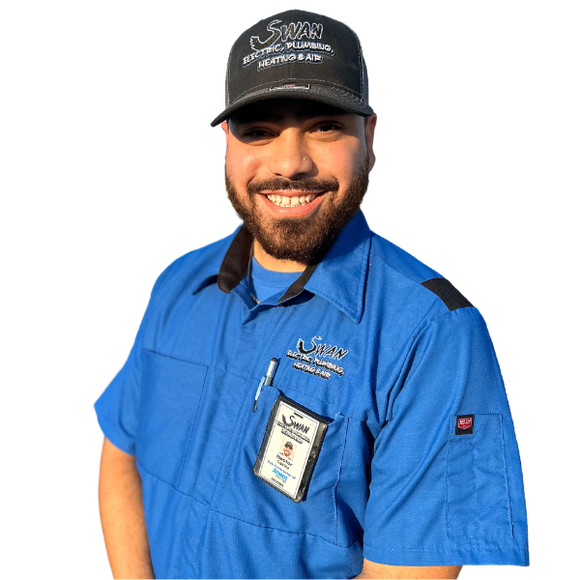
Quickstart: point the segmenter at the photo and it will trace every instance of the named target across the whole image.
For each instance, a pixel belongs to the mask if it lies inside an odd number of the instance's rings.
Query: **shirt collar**
[[[326,299],[347,314],[356,324],[360,323],[363,313],[372,234],[363,215],[360,210],[355,216],[342,230],[331,247],[303,287],[309,291]]]
[[[360,321],[363,313],[370,249],[371,232],[360,210],[351,221],[344,227],[320,262],[312,262],[277,302],[282,303],[300,294],[304,289],[323,298],[337,307],[350,317],[357,325]],[[193,292],[196,293],[204,287],[217,281],[218,286],[224,293],[229,293],[240,283],[247,273],[253,237],[243,224],[232,236],[223,242],[231,241],[225,253],[221,252],[207,264]]]

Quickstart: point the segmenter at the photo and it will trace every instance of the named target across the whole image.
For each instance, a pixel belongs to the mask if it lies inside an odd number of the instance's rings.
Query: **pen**
[[[255,395],[253,406],[253,412],[256,412],[258,398],[261,392],[263,386],[271,386],[272,384],[278,361],[276,358],[272,358],[270,362],[265,376],[263,376],[261,380]]]

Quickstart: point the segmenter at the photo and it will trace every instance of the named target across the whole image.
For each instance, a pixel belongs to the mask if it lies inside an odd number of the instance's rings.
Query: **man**
[[[288,458],[291,456],[293,450],[293,446],[291,442],[287,441],[284,445],[282,452],[285,457]]]
[[[221,125],[226,137],[226,186],[230,200],[245,223],[233,236],[181,257],[159,277],[128,361],[95,406],[105,435],[100,482],[101,515],[110,562],[116,577],[330,577],[455,578],[463,564],[528,564],[527,533],[522,479],[515,435],[499,369],[483,319],[478,312],[446,279],[369,230],[359,209],[374,162],[373,145],[376,117],[369,104],[366,68],[358,38],[347,26],[324,16],[293,10],[267,18],[243,33],[232,48],[227,71],[226,108],[212,123]],[[274,460],[284,440],[293,440],[293,464],[282,470]]]

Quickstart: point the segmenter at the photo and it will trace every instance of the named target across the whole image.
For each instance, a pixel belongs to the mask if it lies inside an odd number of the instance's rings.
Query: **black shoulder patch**
[[[426,288],[438,296],[443,301],[450,311],[473,306],[447,279],[441,278],[433,278],[420,283]]]

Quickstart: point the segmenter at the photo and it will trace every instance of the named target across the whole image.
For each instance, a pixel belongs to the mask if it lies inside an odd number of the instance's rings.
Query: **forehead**
[[[357,115],[352,114],[332,106],[317,102],[303,99],[270,99],[245,106],[234,112],[230,118],[230,122],[237,124],[249,123],[258,121],[280,123],[290,119],[301,121],[319,117],[357,117]]]

